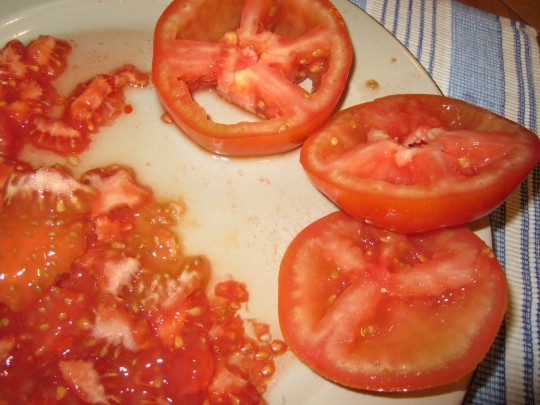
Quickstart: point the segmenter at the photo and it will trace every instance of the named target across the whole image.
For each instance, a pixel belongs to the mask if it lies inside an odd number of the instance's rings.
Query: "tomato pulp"
[[[279,319],[283,335],[291,350],[303,361],[321,375],[339,384],[360,389],[390,391],[421,389],[453,382],[473,371],[488,351],[497,333],[506,309],[508,292],[504,273],[490,248],[465,226],[408,235],[396,233],[371,226],[342,212],[335,212],[308,226],[292,242],[284,255],[279,274]]]
[[[158,201],[150,188],[138,183],[133,169],[117,165],[91,169],[76,179],[68,168],[60,165],[37,167],[20,160],[21,151],[28,144],[63,155],[81,152],[90,144],[89,136],[127,109],[122,95],[125,86],[144,86],[148,77],[129,65],[79,84],[66,99],[55,90],[52,79],[64,71],[70,47],[67,42],[48,36],[41,36],[26,47],[17,40],[11,42],[0,52],[0,404],[51,404],[95,403],[108,404],[176,403],[261,403],[269,379],[275,372],[274,357],[287,350],[284,342],[271,339],[269,325],[257,321],[243,319],[238,312],[250,298],[245,285],[230,279],[218,283],[209,291],[210,264],[203,255],[186,256],[173,228],[183,210],[182,205],[169,201]]]
[[[301,149],[301,163],[314,184],[343,210],[351,215],[383,228],[404,232],[416,232],[466,223],[485,215],[500,205],[540,160],[540,141],[534,133],[504,118],[462,101],[435,95],[395,95],[382,98],[341,111],[334,115],[325,126],[309,138]]]
[[[234,155],[252,155],[269,154],[287,151],[300,145],[310,133],[322,125],[333,111],[345,87],[352,60],[352,47],[343,19],[335,7],[327,0],[284,0],[280,1],[230,0],[175,0],[163,13],[155,27],[152,79],[163,106],[182,131],[201,146],[215,153]],[[200,88],[212,88],[226,100],[263,119],[259,121],[225,124],[212,121],[203,107],[193,100],[192,93]],[[311,89],[306,90],[302,83],[311,84]]]
[[[68,57],[72,49],[68,42],[48,35],[42,35],[26,46],[18,40],[11,40],[0,52],[0,152],[3,156],[16,157],[24,144],[31,143],[40,149],[46,149],[60,155],[80,153],[87,149],[91,141],[90,136],[98,131],[100,127],[112,123],[114,119],[126,110],[124,91],[126,87],[145,87],[149,81],[149,75],[141,72],[132,65],[126,65],[109,74],[101,74],[79,85],[66,97],[58,92],[55,86],[55,80],[66,71]]]
[[[116,165],[88,171],[79,181],[59,166],[34,169],[16,162],[5,181],[0,220],[0,402],[33,404],[54,403],[92,403],[127,404],[176,402],[217,404],[227,402],[260,403],[268,381],[275,371],[274,357],[287,350],[284,342],[272,340],[268,325],[253,320],[245,321],[237,312],[250,297],[243,284],[231,279],[218,283],[211,294],[207,292],[211,266],[204,256],[186,256],[171,229],[182,209],[172,202],[157,202],[150,189],[137,183],[130,169]],[[2,167],[14,164],[0,157]]]

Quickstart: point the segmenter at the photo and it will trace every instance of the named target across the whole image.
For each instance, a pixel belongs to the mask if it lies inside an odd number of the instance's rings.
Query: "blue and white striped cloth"
[[[540,127],[540,59],[536,30],[526,25],[477,10],[452,0],[351,0],[377,20],[410,50],[431,76],[444,94],[481,106],[521,124],[538,134]],[[506,271],[511,296],[509,310],[497,339],[486,359],[479,367],[465,404],[540,404],[540,165],[537,165],[532,173],[501,207],[491,214],[494,250]]]

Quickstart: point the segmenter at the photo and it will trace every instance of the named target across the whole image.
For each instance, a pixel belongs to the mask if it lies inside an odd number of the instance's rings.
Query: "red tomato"
[[[359,389],[393,391],[418,389],[450,383],[471,372],[487,353],[497,333],[505,312],[507,303],[507,287],[504,273],[490,248],[465,226],[408,235],[395,233],[368,225],[341,212],[337,212],[323,218],[309,226],[294,239],[283,258],[279,275],[279,318],[284,338],[294,353],[309,366],[326,378],[341,384]]]
[[[22,126],[21,130],[27,127],[32,114],[41,114],[47,111],[53,106],[62,105],[63,98],[54,87],[53,80],[64,72],[71,48],[68,43],[50,36],[41,36],[26,47],[18,40],[11,41],[0,51],[0,109],[5,111]]]
[[[89,135],[97,132],[99,128],[110,123],[124,111],[125,102],[124,95],[124,90],[127,86],[138,87],[145,87],[148,83],[148,77],[131,65],[127,65],[110,74],[101,74],[84,83],[78,85],[66,99],[64,105],[64,112],[61,118],[48,117],[43,114],[36,115],[32,117],[29,135],[30,141],[39,148],[47,149],[62,155],[66,155],[70,153],[79,153],[87,149],[90,143]]]
[[[99,75],[85,83],[79,84],[67,98],[59,94],[54,85],[54,80],[66,71],[68,54],[72,51],[70,45],[66,42],[50,36],[41,36],[26,47],[18,40],[11,41],[0,51],[0,155],[5,156],[16,157],[20,149],[29,141],[39,148],[50,150],[61,155],[81,152],[87,149],[90,143],[89,135],[98,131],[99,127],[110,123],[125,109],[124,90],[127,86],[142,87],[148,84],[149,79],[148,75],[138,71],[134,66],[126,65],[108,75]],[[51,109],[56,106],[63,106],[63,113],[59,118],[57,112]],[[8,127],[16,124],[16,132]]]
[[[38,39],[31,42],[27,48],[28,54],[35,62],[40,69],[41,73],[45,74],[52,77],[56,77],[62,74],[65,70],[67,66],[67,58],[71,51],[71,46],[66,42],[47,35],[41,35]]]
[[[314,184],[343,210],[351,215],[381,227],[401,232],[415,232],[466,223],[485,215],[501,204],[510,193],[527,175],[540,159],[540,141],[534,133],[504,118],[462,101],[434,95],[394,95],[352,107],[334,115],[324,127],[308,139],[301,149],[301,163]]]
[[[60,274],[70,272],[71,264],[84,250],[86,246],[84,225],[79,217],[84,213],[85,200],[89,199],[90,189],[72,179],[69,175],[52,168],[43,168],[33,172],[13,173],[5,186],[4,202],[0,214],[0,266],[2,273],[0,280],[0,302],[4,302],[13,312],[22,312],[46,293]]]
[[[301,144],[310,133],[322,125],[333,111],[345,87],[352,60],[352,48],[344,22],[336,8],[328,0],[284,0],[280,1],[230,0],[175,0],[162,14],[155,28],[152,77],[157,92],[165,109],[179,127],[192,139],[206,149],[217,153],[235,155],[251,155],[277,153],[292,149]],[[262,118],[262,121],[225,124],[212,121],[203,107],[193,100],[192,94],[196,89],[212,87],[226,100]],[[299,83],[311,81],[311,91],[305,90]]]
[[[77,403],[209,403],[263,403],[262,395],[275,369],[274,358],[286,349],[285,343],[271,339],[268,326],[250,321],[255,332],[249,335],[237,310],[250,298],[243,284],[230,280],[218,283],[213,294],[207,292],[211,264],[202,256],[186,256],[174,233],[178,212],[173,203],[157,202],[151,189],[137,183],[132,170],[117,165],[88,171],[78,181],[58,167],[33,170],[26,164],[0,157],[0,183],[2,192],[0,207],[0,390],[2,401],[12,404]]]
[[[17,139],[18,141],[18,127],[15,121],[10,118],[7,114],[0,109],[0,156],[2,157],[13,158],[17,156],[18,150]]]

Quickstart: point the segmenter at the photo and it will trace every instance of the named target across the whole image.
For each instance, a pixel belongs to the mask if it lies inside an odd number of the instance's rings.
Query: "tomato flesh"
[[[40,149],[45,149],[64,156],[85,151],[90,143],[90,135],[96,133],[100,127],[109,124],[124,111],[125,104],[124,91],[126,87],[143,87],[149,83],[149,75],[139,71],[133,65],[127,65],[107,75],[103,74],[77,86],[72,93],[66,97],[57,91],[54,80],[65,72],[71,48],[68,42],[46,35],[42,35],[25,46],[18,40],[11,41],[0,51],[0,151],[3,156],[16,157],[27,140]],[[62,109],[61,115],[55,110]]]
[[[207,290],[211,274],[210,264],[204,256],[186,256],[172,228],[176,224],[178,209],[173,202],[158,202],[150,189],[137,183],[132,170],[118,165],[87,171],[78,181],[65,169],[46,167],[34,170],[28,166],[3,159],[2,166],[14,165],[6,174],[0,217],[0,389],[2,400],[8,403],[166,403],[260,403],[269,379],[275,371],[274,358],[287,350],[285,343],[272,339],[268,325],[253,320],[245,321],[238,312],[250,298],[245,285],[232,279],[216,283],[213,292]],[[253,334],[245,328],[248,323],[252,324]]]
[[[485,215],[500,205],[540,160],[540,141],[534,133],[504,118],[462,101],[434,95],[393,95],[355,106],[335,114],[324,127],[308,139],[301,149],[301,163],[314,184],[344,211],[377,226],[401,232],[416,232],[467,223]]]
[[[291,0],[279,1],[230,0],[226,1],[176,0],[162,13],[155,30],[152,79],[163,106],[182,131],[201,146],[215,153],[234,155],[256,155],[283,152],[299,146],[311,132],[321,126],[333,111],[345,87],[352,60],[352,47],[342,18],[331,2],[324,0]],[[203,107],[193,100],[193,92],[201,88],[212,88],[226,100],[257,116],[263,120],[228,124],[212,121]],[[299,84],[310,81],[312,89],[307,90]]]
[[[488,351],[497,333],[506,309],[508,292],[504,273],[490,248],[465,226],[408,235],[396,233],[368,225],[341,212],[335,212],[306,227],[291,243],[284,256],[279,273],[279,319],[283,335],[291,350],[303,361],[321,375],[340,384],[366,390],[400,391],[426,388],[453,382],[473,371]]]
[[[123,112],[127,112],[123,92],[126,86],[142,87],[148,83],[147,75],[128,65],[80,84],[65,98],[55,90],[51,80],[64,72],[70,48],[67,42],[45,35],[25,46],[18,41],[11,41],[0,53],[0,402],[12,404],[84,403],[129,404],[154,403],[263,403],[263,395],[275,370],[274,358],[288,350],[284,342],[272,339],[268,324],[241,318],[239,311],[250,299],[245,284],[232,280],[220,281],[210,291],[211,265],[204,256],[186,256],[173,229],[182,210],[174,201],[157,201],[151,188],[137,183],[133,169],[117,165],[91,169],[76,179],[67,168],[60,166],[34,168],[30,163],[19,160],[22,149],[28,145],[66,155],[82,151],[90,145],[90,136]],[[51,107],[63,107],[61,114],[52,114]]]

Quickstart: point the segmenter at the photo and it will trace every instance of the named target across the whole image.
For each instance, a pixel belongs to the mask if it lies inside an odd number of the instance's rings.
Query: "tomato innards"
[[[6,404],[129,404],[262,403],[268,382],[275,372],[274,358],[288,350],[284,342],[272,339],[268,324],[242,317],[239,312],[250,299],[244,283],[229,279],[211,286],[211,267],[204,255],[190,257],[184,253],[174,229],[183,210],[182,205],[169,201],[158,201],[151,188],[138,183],[133,169],[115,164],[90,170],[76,178],[67,167],[60,165],[36,167],[19,159],[21,150],[29,144],[64,155],[80,152],[89,145],[89,136],[124,109],[122,90],[126,85],[145,85],[147,77],[129,65],[80,85],[65,100],[56,91],[51,81],[65,69],[65,58],[69,51],[68,43],[44,35],[25,48],[19,41],[11,41],[0,54],[0,402]],[[63,106],[60,118],[49,114],[55,106]]]
[[[44,34],[25,46],[18,40],[12,40],[0,51],[0,151],[3,156],[15,157],[25,143],[31,143],[40,149],[46,149],[61,155],[65,155],[82,152],[87,149],[91,141],[90,136],[98,131],[101,126],[111,124],[114,118],[130,109],[125,103],[124,88],[129,87],[145,87],[149,82],[149,75],[140,71],[132,65],[126,65],[108,74],[101,74],[79,85],[67,96],[60,94],[55,86],[55,80],[65,72],[71,48],[68,42]]]
[[[206,294],[211,266],[203,256],[185,256],[171,228],[176,222],[176,213],[180,211],[173,203],[158,203],[149,188],[136,184],[132,170],[117,166],[91,170],[76,181],[64,168],[45,167],[28,171],[25,165],[16,166],[2,158],[2,169],[12,173],[5,182],[0,217],[0,401],[12,404],[72,403],[82,400],[91,403],[202,403],[206,400],[210,403],[259,403],[275,368],[273,358],[286,350],[286,345],[278,340],[272,340],[268,325],[252,320],[246,321],[237,313],[249,296],[244,284],[231,280],[218,283],[211,294]]]
[[[155,27],[152,79],[163,106],[184,133],[204,148],[216,153],[232,155],[257,155],[283,152],[299,146],[312,132],[323,124],[334,110],[345,87],[352,62],[352,48],[345,24],[337,9],[327,0],[284,0],[280,1],[236,0],[174,0],[162,14]],[[262,119],[228,124],[213,121],[205,109],[192,98],[196,90],[213,88],[223,99]]]
[[[508,295],[505,274],[490,248],[467,227],[455,227],[423,233],[406,235],[373,227],[342,212],[335,212],[313,223],[298,234],[285,253],[279,273],[279,317],[282,333],[291,350],[303,361],[321,375],[339,384],[364,390],[399,391],[425,388],[451,383],[473,371],[484,357],[496,336],[506,310]]]
[[[314,184],[344,211],[373,225],[401,232],[416,232],[467,223],[486,215],[502,203],[529,173],[540,160],[540,141],[534,133],[502,117],[463,101],[436,95],[403,94],[389,96],[348,108],[333,115],[327,124],[308,139],[301,149],[301,163]]]

